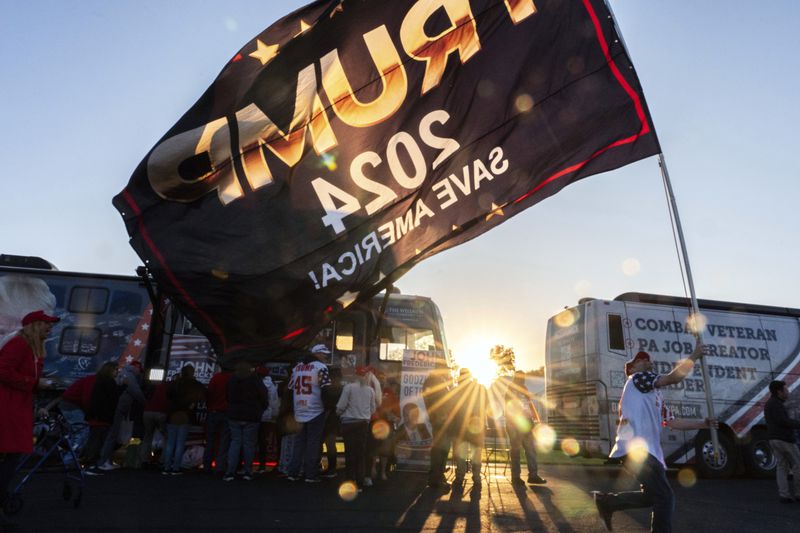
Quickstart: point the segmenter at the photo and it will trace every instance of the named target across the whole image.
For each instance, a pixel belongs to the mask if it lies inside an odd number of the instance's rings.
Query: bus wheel
[[[762,429],[758,429],[752,432],[750,441],[743,449],[743,457],[745,466],[748,472],[752,477],[759,478],[770,478],[774,477],[777,461],[771,449],[766,431]]]
[[[729,478],[735,473],[737,460],[736,449],[730,437],[726,434],[722,432],[718,432],[719,447],[719,459],[715,460],[710,432],[707,430],[703,430],[697,433],[695,441],[696,465],[700,476],[704,478],[715,479]]]

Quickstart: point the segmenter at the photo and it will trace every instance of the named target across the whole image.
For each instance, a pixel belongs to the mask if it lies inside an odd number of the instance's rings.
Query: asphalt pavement
[[[99,531],[284,531],[379,532],[383,531],[456,532],[579,532],[602,531],[589,490],[631,490],[635,483],[616,466],[543,465],[539,473],[549,481],[545,486],[512,486],[502,464],[485,469],[480,488],[468,478],[462,489],[446,491],[427,488],[424,473],[396,473],[392,478],[368,488],[351,500],[345,491],[340,491],[341,479],[329,479],[317,484],[292,482],[267,473],[249,481],[224,482],[218,477],[194,471],[180,476],[164,476],[153,470],[118,470],[87,479],[80,507],[74,508],[75,489],[69,502],[63,500],[64,475],[51,472],[36,474],[22,492],[24,506],[15,517],[20,532]],[[691,475],[671,473],[669,477],[678,498],[674,524],[676,532],[795,532],[800,530],[800,504],[779,504],[774,480],[735,479],[722,481],[693,480]],[[614,530],[624,532],[649,531],[649,513],[644,510],[614,514]]]

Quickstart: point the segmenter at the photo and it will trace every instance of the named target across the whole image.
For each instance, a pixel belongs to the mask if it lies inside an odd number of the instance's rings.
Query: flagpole
[[[665,185],[677,233],[690,294],[695,329],[698,343],[703,343],[703,332],[697,320],[700,314],[699,307],[697,300],[683,232],[666,162],[663,153],[659,153],[658,158],[659,165]],[[706,361],[704,355],[700,360],[703,377],[708,416],[711,419],[715,418],[714,409],[711,393],[711,388]],[[711,436],[715,461],[719,461],[719,445],[717,429],[710,426]]]

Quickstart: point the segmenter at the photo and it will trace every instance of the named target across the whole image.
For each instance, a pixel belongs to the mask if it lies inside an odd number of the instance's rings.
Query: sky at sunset
[[[122,219],[110,203],[146,153],[208,87],[231,56],[255,34],[305,1],[85,0],[78,2],[0,0],[0,118],[0,152],[4,165],[0,186],[0,253],[43,256],[65,271],[132,274],[140,261],[129,245]],[[800,173],[797,130],[800,41],[800,3],[789,0],[761,2],[611,0],[611,4],[637,70],[669,168],[686,235],[698,297],[800,308],[800,284],[797,280]],[[442,310],[450,348],[464,360],[487,353],[492,343],[515,347],[519,368],[530,369],[543,365],[547,318],[586,296],[608,299],[633,291],[683,296],[684,290],[657,160],[652,158],[574,184],[483,236],[422,263],[397,283],[403,293],[430,296]]]

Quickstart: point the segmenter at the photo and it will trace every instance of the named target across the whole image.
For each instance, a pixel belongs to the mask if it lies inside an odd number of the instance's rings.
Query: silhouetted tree
[[[509,347],[508,348],[502,345],[497,345],[490,349],[489,357],[498,366],[498,375],[511,375],[515,370],[515,354],[513,348]]]

